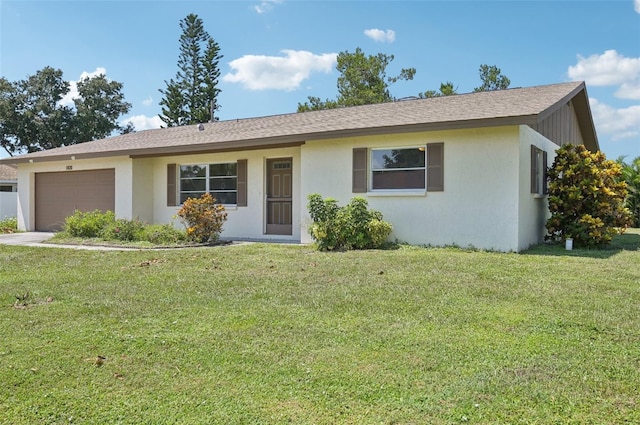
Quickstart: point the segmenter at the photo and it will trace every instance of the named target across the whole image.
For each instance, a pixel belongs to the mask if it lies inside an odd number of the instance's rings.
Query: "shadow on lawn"
[[[554,243],[556,244],[541,244],[534,246],[527,250],[522,252],[523,255],[536,255],[553,256],[599,258],[604,259],[609,258],[623,251],[636,251],[640,252],[640,229],[637,228],[633,229],[628,229],[625,234],[615,236],[609,246],[597,249],[574,249],[569,251],[565,249],[564,244]]]

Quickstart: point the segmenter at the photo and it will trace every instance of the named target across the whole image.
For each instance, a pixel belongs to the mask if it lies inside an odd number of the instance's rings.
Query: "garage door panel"
[[[115,169],[96,170],[44,173],[37,173],[35,177],[35,229],[42,231],[60,230],[66,217],[73,214],[75,210],[88,211],[98,210],[105,211],[115,211]]]

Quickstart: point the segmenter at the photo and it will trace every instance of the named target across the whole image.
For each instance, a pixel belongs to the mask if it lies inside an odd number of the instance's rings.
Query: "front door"
[[[280,235],[292,235],[292,158],[267,159],[267,168],[266,225],[266,233]]]

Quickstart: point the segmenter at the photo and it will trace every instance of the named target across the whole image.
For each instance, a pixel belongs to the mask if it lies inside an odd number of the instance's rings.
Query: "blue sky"
[[[199,15],[210,35],[218,42],[222,56],[218,116],[221,120],[295,112],[298,103],[306,101],[308,96],[333,99],[337,96],[335,58],[338,53],[362,48],[366,54],[388,53],[395,56],[386,75],[395,76],[401,68],[414,67],[418,70],[413,81],[396,83],[389,89],[397,99],[440,87],[441,82],[452,81],[460,93],[470,92],[480,84],[478,69],[480,64],[497,65],[511,81],[511,87],[529,86],[585,79],[601,147],[610,160],[626,154],[628,160],[640,156],[640,0],[492,1],[316,1],[294,0],[236,1],[168,1],[156,0],[58,1],[0,0],[0,75],[12,81],[21,80],[48,65],[62,70],[67,81],[76,81],[83,76],[104,72],[108,78],[124,83],[124,96],[133,106],[125,120],[131,120],[138,130],[160,126],[160,90],[177,71],[179,21],[191,12]]]

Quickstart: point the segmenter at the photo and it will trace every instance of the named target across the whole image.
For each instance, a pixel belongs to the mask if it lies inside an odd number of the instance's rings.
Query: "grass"
[[[611,423],[640,422],[640,235],[639,231],[616,238],[611,249],[600,251],[575,250],[569,252],[558,246],[540,246],[521,254],[401,246],[394,250],[333,253],[319,253],[305,246],[252,244],[178,250],[110,252],[0,246],[0,423],[167,424],[172,423],[269,424],[292,423],[300,424]]]

